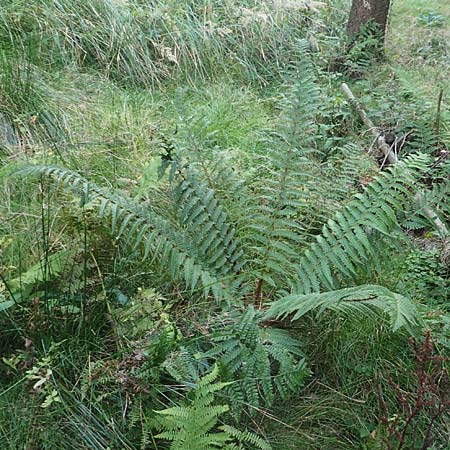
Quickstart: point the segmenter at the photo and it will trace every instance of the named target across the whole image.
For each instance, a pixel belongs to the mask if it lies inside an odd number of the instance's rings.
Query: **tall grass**
[[[16,50],[4,50],[0,49],[0,157],[3,149],[4,155],[13,152],[14,147],[26,153],[35,152],[35,144],[41,142],[54,143],[65,139],[65,127],[64,118],[61,110],[52,96],[52,90],[48,83],[46,73],[31,63],[28,55]]]
[[[95,0],[88,2],[81,0],[32,0],[28,2],[9,0],[0,7],[0,39],[14,46],[36,46],[44,58],[42,63],[59,66],[75,66],[95,69],[123,84],[150,88],[166,79],[179,75],[190,81],[213,79],[224,74],[229,76],[239,74],[249,81],[264,84],[281,74],[283,66],[291,60],[298,39],[303,36],[310,22],[309,13],[302,2],[290,2],[287,6],[280,2],[271,3],[263,1],[251,2],[245,7],[245,2],[192,0],[174,1],[132,1],[128,2]]]

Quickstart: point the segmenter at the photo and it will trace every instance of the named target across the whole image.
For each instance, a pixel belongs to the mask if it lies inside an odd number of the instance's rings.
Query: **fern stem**
[[[259,307],[258,308],[258,309],[262,309],[263,298],[262,293],[263,288],[264,280],[260,278],[257,283],[256,289],[255,292],[255,306]]]

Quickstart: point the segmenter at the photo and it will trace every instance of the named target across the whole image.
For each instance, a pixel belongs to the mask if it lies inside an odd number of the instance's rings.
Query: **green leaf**
[[[328,292],[300,295],[296,294],[290,295],[273,302],[267,314],[265,319],[278,318],[284,318],[292,314],[292,320],[297,320],[313,310],[319,315],[328,309],[342,315],[356,317],[373,316],[378,310],[378,318],[382,315],[389,315],[392,330],[396,331],[405,327],[412,335],[420,325],[420,318],[414,305],[408,298],[393,292],[384,287],[376,285],[362,285]]]

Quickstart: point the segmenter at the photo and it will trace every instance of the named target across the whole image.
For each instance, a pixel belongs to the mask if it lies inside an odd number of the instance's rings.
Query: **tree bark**
[[[384,41],[390,7],[391,0],[353,0],[347,27],[347,33],[352,36],[356,36],[360,33],[361,27],[370,21],[374,21],[379,27],[380,36]]]

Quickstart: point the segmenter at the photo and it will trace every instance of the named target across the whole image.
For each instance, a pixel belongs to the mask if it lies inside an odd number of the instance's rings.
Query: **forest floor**
[[[138,1],[6,0],[0,7],[0,450],[115,450],[156,449],[201,450],[170,445],[171,422],[157,422],[156,409],[169,417],[173,406],[187,409],[199,376],[221,367],[221,378],[233,386],[247,382],[241,392],[216,384],[214,399],[224,407],[219,420],[209,408],[213,432],[228,423],[255,434],[240,438],[220,428],[237,447],[201,447],[287,450],[384,449],[390,437],[395,448],[449,450],[450,403],[443,405],[435,426],[430,426],[431,409],[418,412],[401,447],[397,434],[409,416],[402,401],[417,395],[417,356],[408,330],[392,331],[389,321],[370,314],[353,319],[326,311],[295,322],[249,318],[242,311],[252,302],[263,311],[278,296],[292,291],[279,272],[303,261],[297,256],[315,241],[331,218],[338,220],[349,203],[360,196],[380,171],[376,160],[369,155],[374,139],[343,94],[340,83],[347,82],[379,130],[399,137],[413,135],[399,157],[421,153],[432,159],[446,154],[450,147],[450,1],[440,0],[394,0],[383,59],[373,57],[370,37],[359,47],[351,47],[344,32],[349,6],[348,0],[325,0],[297,14],[299,2],[245,1],[161,1],[151,14]],[[186,190],[197,194],[190,207],[212,197],[205,185],[212,186],[243,242],[254,272],[235,285],[243,292],[219,307],[208,278],[201,279],[192,255],[190,273],[172,261],[160,262],[162,238],[152,259],[148,245],[128,245],[133,232],[113,204],[118,197],[161,218],[163,232],[179,219],[172,207],[181,190],[165,190],[188,166],[176,166],[178,153],[192,162],[204,182]],[[361,264],[352,282],[344,282],[351,265],[335,268],[342,286],[380,285],[404,295],[406,307],[433,331],[436,351],[428,362],[443,379],[450,355],[450,276],[448,246],[410,197],[398,215],[403,224],[372,242],[375,262]],[[284,133],[290,118],[303,126],[292,147],[305,145],[305,185],[296,193],[307,198],[295,214],[289,201],[278,209],[280,222],[301,218],[306,231],[291,249],[280,238],[247,237],[268,224],[253,222],[253,213],[270,206],[274,180],[282,177],[268,163],[267,142],[282,135],[275,147],[280,155],[288,139]],[[255,382],[256,373],[232,363],[236,355],[217,356],[222,344],[238,329],[237,347],[258,335],[241,353],[250,358],[267,348],[273,324],[280,340],[290,331],[283,364],[298,364],[299,386],[284,379],[275,355],[266,356],[272,366],[250,366],[273,376],[269,386]],[[83,180],[70,171],[60,175],[65,189],[46,182],[45,171],[20,177],[20,168],[30,164],[66,167],[114,194],[98,209],[109,218],[100,221],[95,207],[86,203]],[[173,240],[189,249],[200,233],[192,231],[186,216]],[[261,269],[254,269],[268,255],[259,249],[275,240],[287,258],[275,259]],[[294,91],[305,103],[290,117],[285,108]],[[448,198],[441,191],[440,217],[450,224]],[[379,395],[384,388],[390,415],[384,418]],[[217,222],[224,221],[220,210],[210,204]],[[425,447],[428,427],[433,430],[433,443]],[[281,190],[274,203],[281,204],[285,192]],[[180,416],[189,417],[193,410],[181,409]],[[188,244],[182,239],[182,232],[191,232]],[[189,423],[200,434],[202,423]],[[386,234],[395,238],[382,247]],[[399,320],[408,325],[408,311]],[[292,157],[282,169],[288,174]],[[283,229],[286,240],[295,233]],[[227,289],[226,276],[218,289]],[[116,18],[105,5],[120,13]],[[309,83],[296,79],[300,72]],[[183,4],[193,8],[184,15]]]

